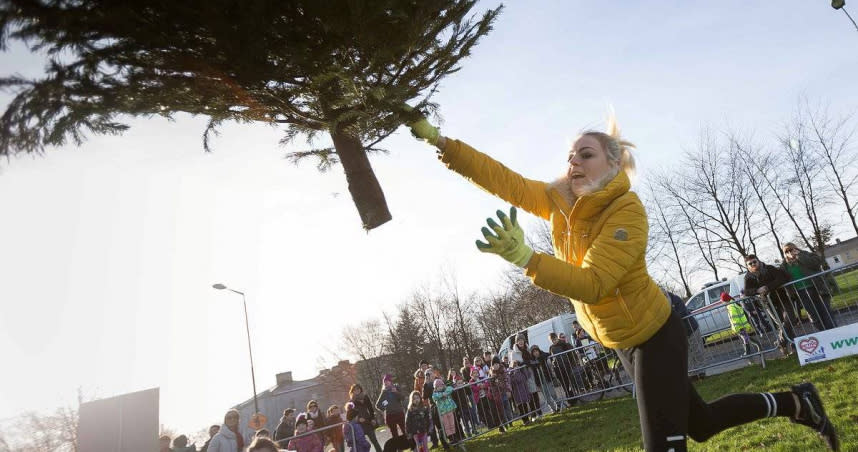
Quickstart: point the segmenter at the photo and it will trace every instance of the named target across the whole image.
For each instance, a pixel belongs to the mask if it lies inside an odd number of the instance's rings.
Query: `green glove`
[[[517,221],[517,212],[515,207],[511,207],[509,218],[500,209],[496,213],[503,226],[499,225],[491,218],[487,219],[488,226],[496,233],[493,235],[489,228],[483,227],[481,230],[488,244],[477,240],[476,243],[477,248],[482,252],[494,253],[499,255],[506,260],[520,267],[524,267],[530,260],[533,254],[533,250],[525,243],[523,230],[519,225]]]
[[[433,146],[437,145],[440,134],[439,129],[430,124],[426,118],[422,117],[421,119],[408,125],[412,133],[416,138],[424,140]],[[414,108],[406,104],[405,103],[403,109],[406,111],[412,111]]]

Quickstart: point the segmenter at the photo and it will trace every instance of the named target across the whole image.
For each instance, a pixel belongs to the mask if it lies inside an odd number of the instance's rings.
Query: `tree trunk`
[[[360,216],[364,230],[370,231],[392,219],[381,187],[374,173],[367,155],[364,151],[359,139],[348,133],[344,126],[331,131],[334,146],[341,162],[345,173],[349,191]]]

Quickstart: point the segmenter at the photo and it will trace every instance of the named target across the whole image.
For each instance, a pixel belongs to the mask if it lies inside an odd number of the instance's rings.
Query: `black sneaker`
[[[803,383],[792,387],[792,392],[800,399],[800,409],[799,413],[800,417],[790,417],[791,422],[797,423],[808,426],[816,431],[830,449],[834,451],[839,451],[839,440],[835,428],[825,413],[822,402],[815,387],[812,383]]]

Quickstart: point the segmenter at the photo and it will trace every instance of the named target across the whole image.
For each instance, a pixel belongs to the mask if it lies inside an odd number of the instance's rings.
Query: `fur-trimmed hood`
[[[556,190],[571,208],[577,200],[577,196],[574,194],[568,174],[565,174],[549,183],[549,187]]]
[[[560,196],[567,202],[570,208],[574,206],[579,197],[574,194],[571,181],[567,172],[565,173],[547,185],[551,189],[555,189]],[[599,180],[592,182],[585,195],[594,193],[605,188],[610,183],[618,177],[620,171],[619,168],[613,168],[610,172],[606,174]]]

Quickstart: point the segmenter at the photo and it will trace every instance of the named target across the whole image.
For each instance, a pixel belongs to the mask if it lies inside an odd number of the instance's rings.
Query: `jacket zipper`
[[[571,239],[572,239],[571,216],[574,210],[574,206],[568,215],[564,212],[560,205],[555,201],[558,209],[563,215],[566,225],[566,229],[565,234],[566,238],[565,249],[565,256],[567,263],[577,264],[577,255],[573,257],[576,259],[571,259],[570,253]],[[586,309],[581,314],[587,317],[587,321],[590,325],[594,325],[592,319]],[[596,329],[591,333],[593,333],[595,340],[601,344],[602,340]],[[590,234],[585,232],[586,233],[582,233],[582,238],[587,238]]]

